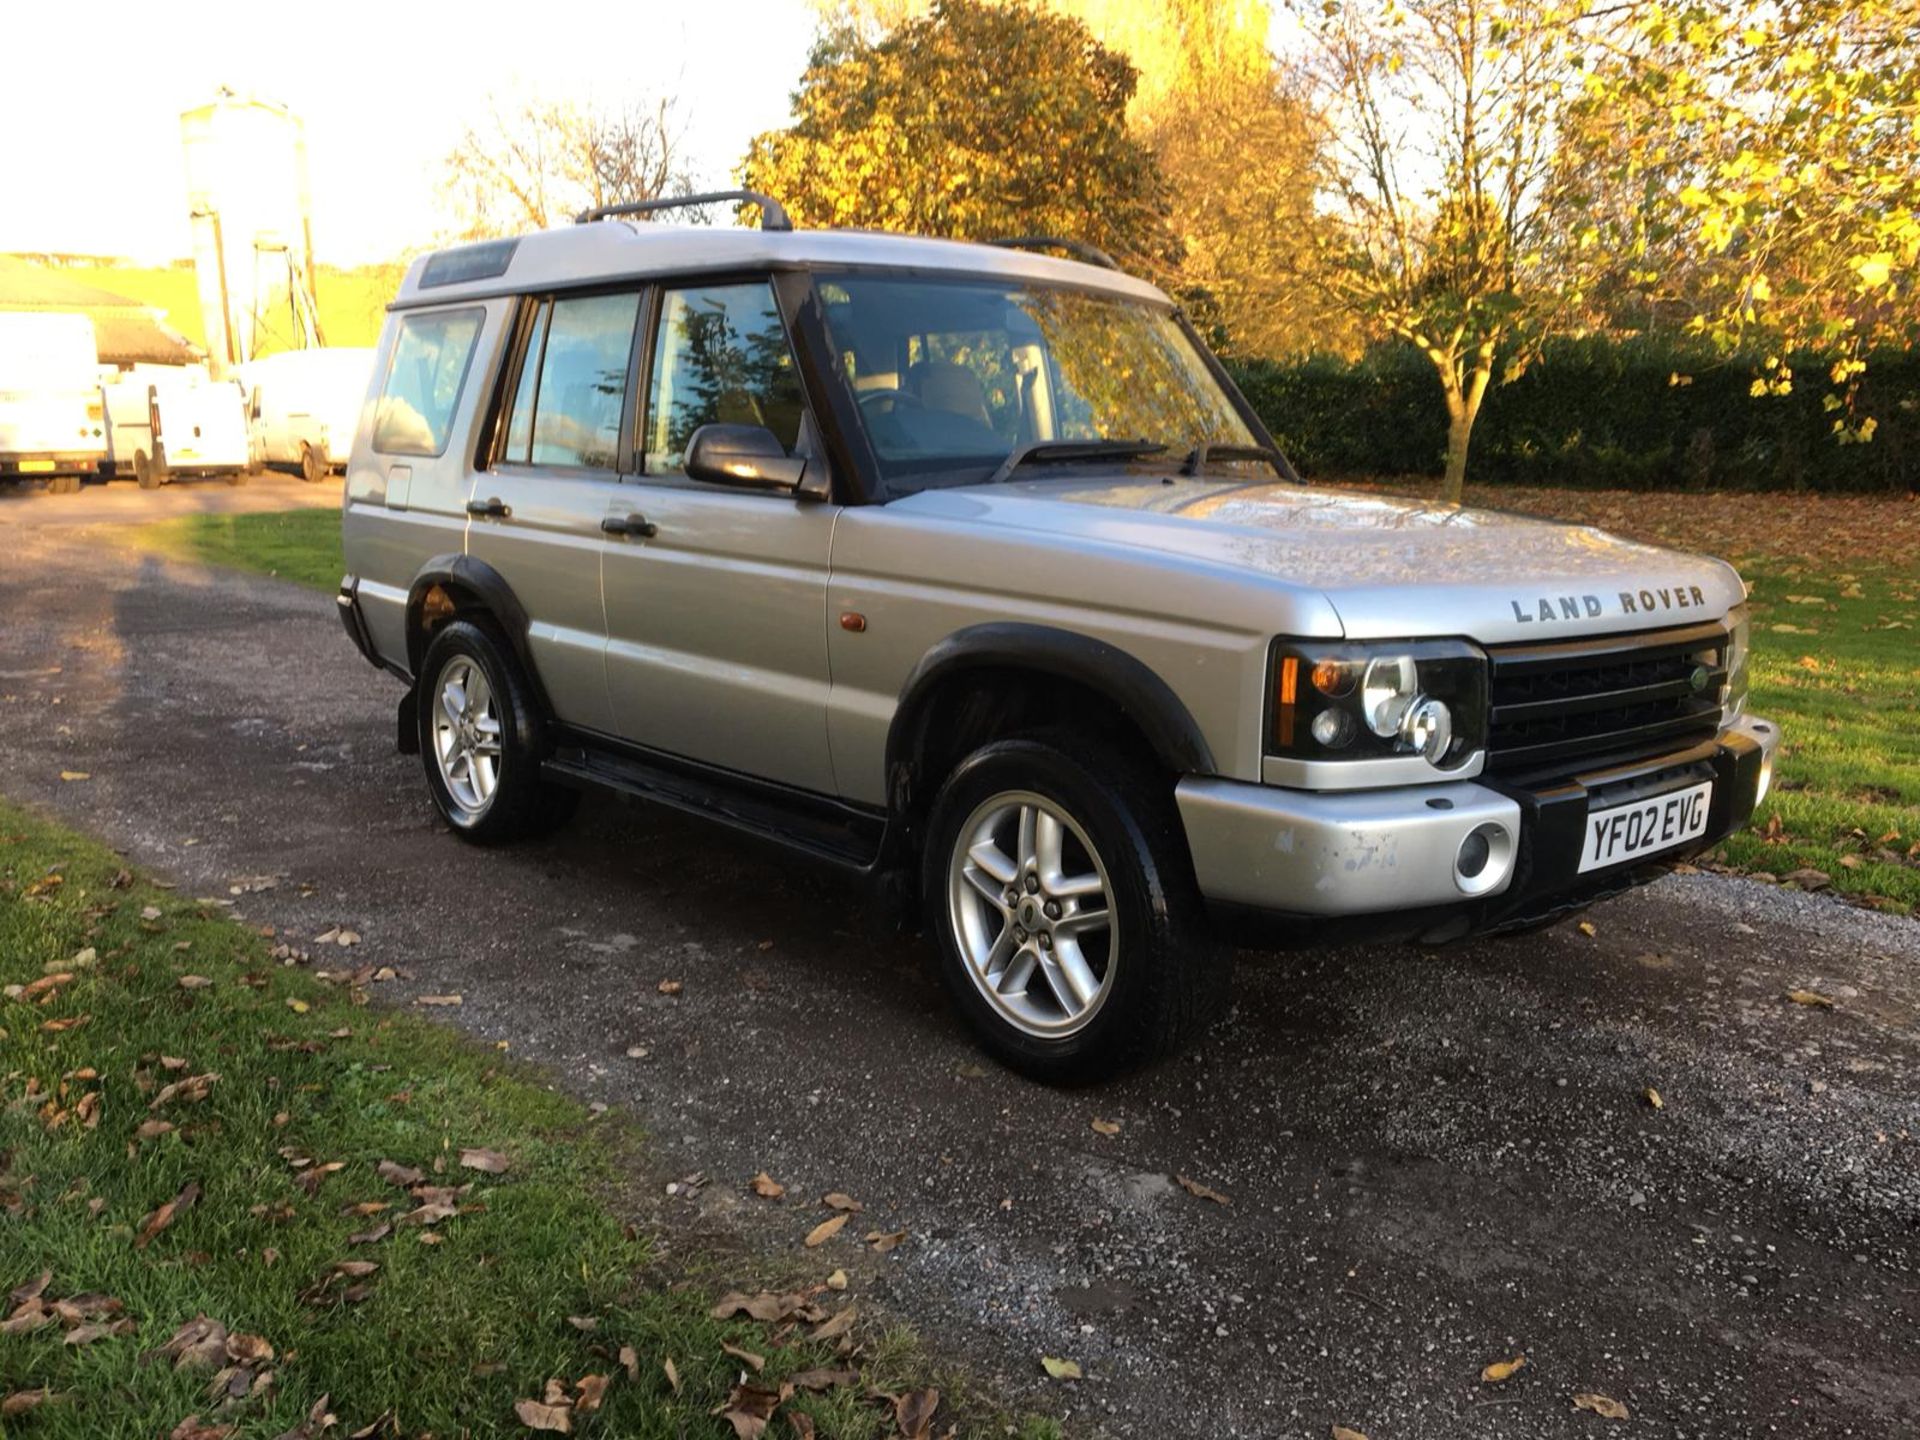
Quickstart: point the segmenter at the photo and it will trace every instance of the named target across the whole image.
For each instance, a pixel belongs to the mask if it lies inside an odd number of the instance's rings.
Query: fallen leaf
[[[297,1014],[306,1014],[311,1008],[307,1001],[290,996],[286,1001],[287,1008]]]
[[[200,1197],[201,1188],[197,1182],[189,1181],[173,1199],[164,1203],[145,1217],[134,1243],[136,1249],[144,1249],[152,1239],[171,1224],[179,1212],[192,1207]]]
[[[135,1132],[135,1138],[142,1141],[155,1138],[170,1132],[175,1128],[171,1122],[151,1119],[140,1123]]]
[[[1193,1180],[1184,1174],[1177,1174],[1175,1177],[1178,1184],[1190,1194],[1201,1199],[1225,1206],[1233,1204],[1230,1197],[1199,1182]]]
[[[568,1434],[572,1433],[569,1405],[551,1405],[531,1399],[522,1399],[515,1402],[515,1412],[524,1427],[534,1430]]]
[[[11,1392],[0,1400],[0,1418],[9,1418],[30,1412],[43,1404],[60,1401],[63,1397],[43,1387],[37,1389]]]
[[[436,995],[421,995],[415,998],[414,1004],[421,1006],[450,1007],[461,1006],[464,998],[459,994],[438,994]]]
[[[849,1304],[838,1312],[815,1327],[809,1334],[809,1339],[816,1342],[836,1339],[850,1331],[857,1317],[858,1306]]]
[[[210,978],[194,974],[179,976],[177,983],[180,988],[190,990],[212,986],[213,982]]]
[[[60,779],[64,782],[73,782],[90,780],[92,778],[90,772],[67,770],[61,770]]]
[[[1084,1378],[1082,1368],[1076,1361],[1048,1356],[1041,1356],[1041,1363],[1046,1374],[1055,1380],[1079,1380]]]
[[[765,1364],[765,1357],[727,1342],[723,1341],[720,1348],[725,1353],[741,1361],[757,1374],[761,1371]]]
[[[797,1440],[817,1440],[817,1434],[814,1423],[810,1415],[803,1411],[788,1411],[787,1420]]]
[[[746,1384],[736,1385],[729,1398],[712,1412],[725,1418],[734,1429],[736,1440],[759,1440],[784,1396],[782,1392]]]
[[[355,1245],[376,1243],[389,1237],[393,1232],[394,1226],[390,1223],[382,1223],[374,1228],[349,1235],[346,1241],[347,1245]]]
[[[662,1369],[672,1391],[677,1395],[681,1390],[681,1382],[677,1369],[671,1357],[666,1357],[662,1363]],[[623,1359],[631,1352],[623,1351]]]
[[[860,1213],[864,1208],[863,1204],[843,1192],[831,1192],[823,1196],[822,1203],[832,1209],[852,1213]]]
[[[829,1289],[838,1292],[844,1291],[848,1288],[849,1278],[843,1269],[835,1269],[827,1278],[825,1282]]]
[[[140,913],[140,918],[144,921],[155,921],[161,918],[163,911],[158,907],[150,904],[143,907]]]
[[[169,1434],[168,1440],[226,1440],[233,1435],[237,1427],[233,1425],[220,1425],[202,1424],[199,1415],[193,1414],[181,1421]]]
[[[726,1319],[742,1313],[764,1323],[779,1323],[792,1319],[819,1320],[825,1312],[809,1304],[805,1296],[797,1293],[779,1294],[772,1292],[761,1292],[751,1297],[736,1291],[727,1293],[710,1310],[711,1319]]]
[[[1829,997],[1814,991],[1803,989],[1792,989],[1785,992],[1785,998],[1798,1005],[1829,1010],[1835,1008],[1835,1002]]]
[[[1100,1135],[1110,1137],[1119,1134],[1122,1128],[1119,1122],[1110,1121],[1096,1117],[1091,1122],[1091,1128]]]
[[[1572,1402],[1575,1409],[1586,1410],[1605,1418],[1623,1420],[1630,1418],[1629,1410],[1624,1404],[1603,1394],[1591,1392],[1582,1392],[1573,1395]]]
[[[1497,1384],[1505,1382],[1522,1369],[1527,1363],[1525,1355],[1520,1355],[1511,1360],[1491,1363],[1484,1367],[1480,1376],[1482,1383]]]
[[[590,1374],[576,1382],[577,1397],[574,1403],[575,1411],[582,1414],[590,1414],[598,1410],[603,1402],[611,1377],[603,1374]]]
[[[751,1183],[751,1188],[756,1195],[770,1199],[780,1199],[785,1193],[785,1186],[774,1180],[767,1172],[763,1171],[755,1175]]]
[[[804,1245],[809,1248],[817,1247],[833,1237],[846,1225],[850,1217],[850,1212],[843,1211],[817,1226],[806,1235]]]
[[[1659,1091],[1652,1087],[1647,1087],[1644,1092],[1645,1101],[1651,1108],[1657,1111],[1664,1108],[1664,1101]]]
[[[494,1150],[482,1148],[463,1148],[459,1155],[459,1164],[463,1167],[491,1174],[505,1173],[510,1164],[508,1157]]]
[[[1588,937],[1592,937],[1596,935],[1597,931],[1595,926],[1592,922],[1583,920],[1578,923],[1577,928],[1580,933]]]
[[[906,1393],[896,1398],[894,1405],[896,1423],[904,1440],[927,1440],[934,1415],[939,1403],[940,1395],[937,1389],[927,1388]]]
[[[1362,1432],[1340,1425],[1336,1424],[1331,1427],[1331,1434],[1332,1440],[1368,1440]]]
[[[669,996],[677,995],[681,993],[683,986],[680,980],[664,979],[658,983],[658,993]]]
[[[876,1231],[868,1232],[864,1238],[876,1253],[888,1253],[904,1241],[908,1235],[908,1230],[902,1229],[895,1232],[885,1233]]]
[[[376,1175],[381,1179],[400,1188],[407,1188],[422,1183],[424,1179],[424,1172],[417,1168],[403,1166],[384,1158],[376,1165]]]

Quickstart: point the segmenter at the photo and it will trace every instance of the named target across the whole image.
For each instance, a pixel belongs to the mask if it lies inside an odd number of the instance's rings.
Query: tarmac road
[[[541,1063],[581,1096],[630,1107],[655,1135],[653,1187],[696,1170],[710,1183],[664,1204],[670,1242],[697,1247],[716,1234],[854,1273],[854,1292],[911,1323],[1012,1400],[1055,1411],[1083,1431],[1132,1437],[1325,1436],[1336,1422],[1378,1440],[1610,1435],[1904,1437],[1920,1431],[1920,924],[1721,876],[1677,875],[1537,937],[1427,951],[1391,948],[1243,959],[1233,1014],[1201,1053],[1111,1087],[1051,1092],[984,1065],[942,1003],[920,942],[873,939],[850,884],[679,818],[592,799],[567,834],[521,850],[465,848],[434,823],[416,765],[392,746],[396,685],[354,655],[326,597],[271,580],[201,571],[114,549],[110,519],[169,500],[122,488],[78,497],[0,496],[0,791],[90,830],[199,895],[266,873],[279,883],[236,904],[298,937],[346,923],[365,937],[353,961],[404,966],[410,978],[374,988],[377,1002],[459,992],[444,1018]],[[830,1188],[866,1203],[858,1222],[815,1253],[799,1248]],[[327,498],[278,481],[196,493],[195,504]],[[1625,1424],[1573,1408],[1576,1392],[1601,1392],[1630,1408]],[[1528,1365],[1503,1385],[1482,1384],[1482,1366],[1524,1354]],[[1041,1355],[1078,1360],[1081,1384],[1046,1381]],[[763,1167],[789,1187],[778,1205],[745,1192]],[[857,1236],[905,1228],[909,1239],[879,1258]],[[1833,996],[1831,1012],[1786,1002],[1794,986]],[[1177,1174],[1224,1193],[1230,1206],[1188,1194]]]

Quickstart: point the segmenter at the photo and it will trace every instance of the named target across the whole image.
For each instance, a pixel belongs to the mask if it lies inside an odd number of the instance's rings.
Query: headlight
[[[1731,720],[1744,710],[1748,696],[1751,635],[1751,623],[1748,608],[1744,605],[1731,610],[1727,618],[1729,633],[1725,657],[1726,679],[1723,692],[1722,704],[1725,719]]]
[[[1362,643],[1275,642],[1272,657],[1272,706],[1267,753],[1314,760],[1369,759],[1396,756],[1421,756],[1440,769],[1457,765],[1485,745],[1488,664],[1482,651],[1462,640]]]

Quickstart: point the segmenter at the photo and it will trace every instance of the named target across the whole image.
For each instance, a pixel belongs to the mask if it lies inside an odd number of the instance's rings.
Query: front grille
[[[1491,647],[1490,704],[1487,770],[1502,774],[1572,773],[1590,762],[1625,762],[1665,753],[1718,733],[1728,637],[1724,625],[1714,624],[1550,644]]]

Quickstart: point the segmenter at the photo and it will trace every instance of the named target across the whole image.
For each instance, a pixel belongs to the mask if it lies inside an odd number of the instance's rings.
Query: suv
[[[1305,486],[1178,309],[1157,289],[1059,241],[969,244],[848,231],[794,232],[768,197],[732,192],[760,209],[760,228],[668,227],[619,218],[654,205],[588,212],[575,227],[444,250],[414,262],[389,313],[347,475],[340,613],[362,655],[404,681],[398,740],[421,755],[433,802],[456,835],[485,844],[536,834],[567,818],[583,786],[636,795],[785,843],[921,900],[947,988],[989,1049],[1040,1079],[1091,1079],[1177,1049],[1225,1005],[1233,936],[1299,944],[1350,935],[1432,941],[1537,926],[1642,880],[1743,825],[1768,787],[1778,731],[1746,712],[1748,632],[1743,582],[1727,564],[1528,518]]]

